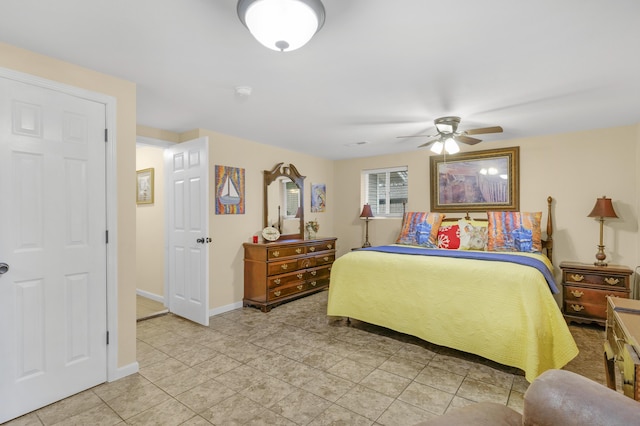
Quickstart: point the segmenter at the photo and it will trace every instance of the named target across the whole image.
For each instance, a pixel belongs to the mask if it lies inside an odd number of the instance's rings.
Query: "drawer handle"
[[[583,296],[585,294],[581,291],[577,290],[572,290],[571,293],[574,297],[579,298]]]
[[[310,285],[314,287],[318,284],[317,283],[316,281],[313,281],[309,284],[312,284]]]
[[[571,277],[573,281],[578,282],[584,280],[584,276],[582,275],[577,274],[573,274],[569,277]]]
[[[297,254],[300,254],[302,251],[302,249],[300,248],[298,248],[295,250]]]
[[[329,257],[327,256],[325,256],[324,259],[324,261],[329,261]]]
[[[315,251],[315,247],[310,247],[310,251],[313,252]]]
[[[615,285],[619,283],[621,281],[617,278],[612,277],[608,277],[604,279],[605,283],[609,284],[610,285]]]
[[[333,247],[332,244],[327,244],[327,248],[330,249],[334,248]]]
[[[278,278],[274,280],[274,283],[277,285],[279,285],[281,281],[281,280],[282,279]]]
[[[281,268],[284,270],[288,269],[288,264],[285,264],[281,265]]]
[[[315,276],[317,273],[317,271],[313,270],[315,271],[312,271],[310,272],[312,276]]]
[[[282,291],[275,291],[274,294],[276,297],[280,296],[281,292]]]
[[[580,305],[570,305],[571,307],[575,312],[579,312],[585,309],[584,306]]]
[[[279,251],[273,251],[272,253],[274,257],[279,257],[279,253],[280,255]]]
[[[298,285],[296,286],[298,290],[302,290],[303,286],[304,285]]]
[[[299,273],[296,275],[298,279],[302,279],[303,275],[302,273]]]

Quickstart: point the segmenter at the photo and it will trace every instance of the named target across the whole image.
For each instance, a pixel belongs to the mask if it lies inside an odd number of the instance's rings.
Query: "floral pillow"
[[[461,218],[458,222],[460,233],[460,243],[459,250],[485,250],[487,245],[488,237],[487,226],[485,223],[470,221]]]
[[[404,218],[402,228],[396,242],[397,244],[416,245],[431,248],[437,248],[437,234],[444,215],[438,213],[416,212],[406,212]]]
[[[453,225],[441,225],[438,230],[437,239],[437,247],[441,249],[458,249],[460,246],[460,229],[458,224]]]
[[[488,241],[487,250],[492,251],[525,252],[542,253],[541,233],[540,227],[542,212],[488,212]]]

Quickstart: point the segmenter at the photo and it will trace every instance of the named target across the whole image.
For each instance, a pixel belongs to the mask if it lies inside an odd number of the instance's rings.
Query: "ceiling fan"
[[[469,135],[496,133],[504,132],[501,126],[496,126],[458,131],[458,126],[460,122],[460,117],[452,116],[448,116],[435,119],[434,123],[438,134],[430,135],[420,135],[400,136],[397,138],[422,137],[433,137],[434,139],[419,146],[419,147],[434,146],[430,149],[435,153],[440,154],[444,148],[448,154],[453,154],[459,151],[459,148],[455,142],[461,142],[472,146],[482,141]]]

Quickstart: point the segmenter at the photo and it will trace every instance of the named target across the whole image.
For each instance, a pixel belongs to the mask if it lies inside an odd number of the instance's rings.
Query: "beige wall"
[[[117,154],[117,186],[118,256],[117,260],[118,270],[117,276],[118,312],[118,367],[124,367],[136,361],[135,298],[135,269],[136,265],[135,240],[135,188],[132,184],[135,180],[136,99],[136,89],[133,83],[70,64],[59,60],[2,43],[0,43],[0,66],[91,91],[108,95],[116,98]]]
[[[487,143],[465,151],[520,146],[520,209],[526,211],[546,211],[546,199],[550,194],[554,199],[554,262],[557,267],[561,261],[572,260],[586,262],[594,262],[599,236],[599,222],[587,217],[597,198],[605,195],[611,198],[620,219],[606,221],[604,233],[607,258],[611,263],[623,264],[632,268],[639,264],[638,213],[640,190],[636,170],[639,163],[640,125]],[[358,247],[364,240],[364,225],[358,217],[362,204],[360,197],[360,174],[363,169],[408,165],[409,169],[409,193],[408,210],[429,211],[430,205],[429,149],[402,154],[338,161],[335,165],[335,182],[339,182],[335,202],[340,208],[341,214],[335,217],[335,233],[341,239],[340,254],[344,254],[349,247]],[[390,243],[395,239],[400,227],[400,219],[374,219],[369,226],[369,240],[374,245]]]
[[[164,298],[165,248],[165,226],[164,167],[164,148],[151,146],[138,146],[136,150],[136,169],[140,170],[150,168],[154,168],[154,204],[140,204],[136,206],[136,276],[137,290],[150,294],[159,298]]]

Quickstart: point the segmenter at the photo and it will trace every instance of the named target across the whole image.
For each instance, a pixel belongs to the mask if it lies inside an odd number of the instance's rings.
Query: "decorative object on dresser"
[[[611,199],[604,196],[602,198],[598,198],[594,207],[588,217],[593,217],[598,218],[600,225],[600,236],[599,240],[598,251],[595,256],[597,260],[593,265],[600,266],[607,266],[606,261],[605,263],[606,255],[604,252],[603,235],[603,228],[604,218],[618,218],[618,217],[613,207]]]
[[[371,245],[369,241],[368,232],[368,223],[370,219],[370,218],[375,217],[374,216],[372,212],[371,206],[367,203],[363,207],[360,217],[365,219],[365,241],[362,247],[370,247]]]
[[[583,323],[595,323],[605,326],[607,305],[606,296],[612,296],[623,298],[629,298],[630,290],[630,277],[633,271],[625,266],[617,265],[599,266],[575,262],[562,262],[560,266],[562,273],[563,297],[563,312],[565,319],[568,323],[572,321]]]
[[[616,386],[615,363],[619,367],[623,381],[622,386],[623,393],[631,398],[640,401],[640,301],[631,299],[622,299],[614,297],[607,297],[607,310],[606,337],[604,345],[605,369],[608,387],[615,390]]]
[[[268,312],[274,307],[284,302],[308,295],[328,288],[331,269],[335,258],[336,238],[319,238],[314,240],[281,240],[271,243],[244,243],[244,293],[243,306],[252,306],[260,308],[264,312]]]

